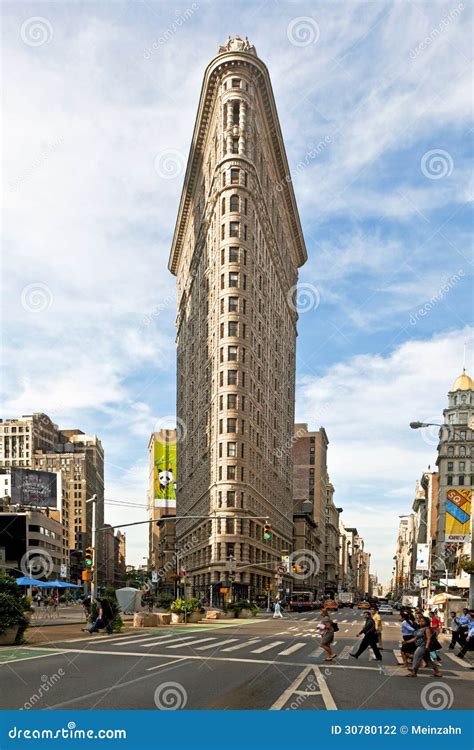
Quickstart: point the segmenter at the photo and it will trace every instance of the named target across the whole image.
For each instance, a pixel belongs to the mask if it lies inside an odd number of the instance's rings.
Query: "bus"
[[[289,605],[290,610],[294,612],[306,612],[314,610],[314,594],[309,591],[299,591],[292,593]]]

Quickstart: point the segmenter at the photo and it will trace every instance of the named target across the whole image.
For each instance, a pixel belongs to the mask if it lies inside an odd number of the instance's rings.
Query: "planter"
[[[220,618],[218,619],[235,619],[236,615],[237,614],[233,611],[227,611],[229,612],[224,612],[220,613]]]
[[[252,613],[251,610],[247,609],[243,609],[238,613],[238,617],[243,618],[248,618],[252,617]]]
[[[171,614],[166,612],[160,613],[162,612],[158,613],[157,612],[158,624],[163,625],[169,625],[171,622]]]
[[[14,645],[17,635],[18,631],[18,627],[17,625],[9,627],[4,633],[0,634],[0,646],[10,645]]]
[[[184,622],[184,614],[180,613],[172,612],[171,615],[171,623],[176,624],[178,624]]]
[[[217,610],[207,610],[206,612],[205,619],[211,620],[215,620],[220,619],[221,615],[221,613]]]
[[[186,622],[192,623],[196,623],[202,620],[202,616],[200,612],[193,612],[186,617]]]

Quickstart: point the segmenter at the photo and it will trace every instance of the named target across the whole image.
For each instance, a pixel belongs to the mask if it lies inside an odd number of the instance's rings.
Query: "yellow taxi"
[[[360,601],[357,606],[358,609],[365,610],[370,609],[370,605],[368,602],[364,601]]]

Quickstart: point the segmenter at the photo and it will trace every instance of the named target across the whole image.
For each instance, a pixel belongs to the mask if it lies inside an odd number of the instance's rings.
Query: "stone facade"
[[[261,595],[272,582],[281,555],[292,548],[292,441],[294,414],[295,351],[297,315],[294,300],[297,271],[307,258],[268,71],[247,39],[230,38],[206,69],[168,268],[177,276],[178,305],[177,328],[178,512],[180,516],[203,516],[177,522],[178,543],[188,548],[192,536],[195,540],[184,558],[188,584],[197,593],[209,592],[209,586],[227,578],[230,559],[236,559],[235,595]],[[273,528],[271,541],[263,540],[263,524],[267,516]]]

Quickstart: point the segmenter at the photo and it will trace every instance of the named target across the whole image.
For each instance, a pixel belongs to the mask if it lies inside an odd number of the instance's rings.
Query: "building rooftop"
[[[464,368],[463,371],[454,382],[451,390],[452,392],[460,390],[464,391],[469,390],[474,390],[474,382],[470,376],[466,372]]]

